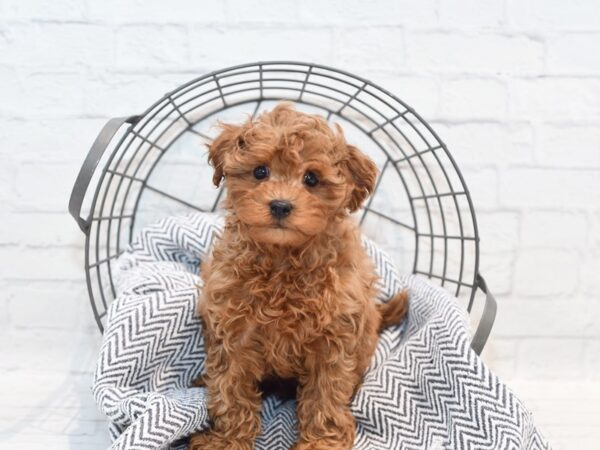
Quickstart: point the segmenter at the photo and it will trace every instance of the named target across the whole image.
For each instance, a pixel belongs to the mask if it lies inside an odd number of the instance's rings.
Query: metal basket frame
[[[410,107],[386,90],[365,79],[340,70],[318,64],[282,61],[244,64],[213,72],[197,78],[168,93],[139,115],[109,120],[93,143],[75,182],[69,204],[69,211],[85,234],[85,268],[88,291],[95,320],[102,332],[108,305],[116,296],[112,271],[112,266],[131,240],[142,193],[147,190],[193,210],[206,210],[147,183],[151,174],[172,145],[185,133],[194,133],[205,139],[211,138],[193,128],[196,124],[222,111],[235,106],[254,104],[253,117],[265,101],[287,100],[321,109],[328,119],[338,118],[350,123],[365,134],[387,157],[379,175],[374,192],[363,208],[360,223],[371,213],[413,233],[415,253],[412,271],[436,280],[443,286],[456,285],[452,292],[458,296],[465,288],[468,293],[468,312],[472,309],[476,291],[480,289],[486,294],[483,312],[472,342],[473,349],[480,354],[491,330],[496,312],[496,303],[479,271],[479,237],[475,213],[470,194],[459,168],[446,146],[427,123]],[[413,220],[412,224],[401,222],[382,211],[372,209],[371,204],[384,174],[392,167],[396,171],[408,196]],[[455,280],[448,276],[448,241],[460,241],[459,276]],[[457,214],[459,234],[449,234],[447,219],[442,202],[450,198]],[[87,218],[80,216],[84,198],[92,192],[90,188],[93,176],[98,176]],[[465,243],[473,244],[473,267],[468,268],[472,276],[465,275]],[[443,262],[441,271],[434,269],[435,248],[438,240],[442,241]],[[419,266],[419,258],[426,258],[422,250],[429,245],[429,265]],[[432,168],[445,180],[446,190],[439,189]],[[434,230],[434,213],[441,213],[441,230]],[[417,217],[419,207],[428,214],[424,226]],[[413,187],[400,168],[400,164],[413,175]],[[212,212],[218,207],[222,192],[222,187],[211,207]],[[113,137],[128,124],[118,141]],[[105,153],[111,142],[115,144],[110,154]],[[389,145],[401,155],[392,156]],[[459,206],[459,200],[468,206],[466,211]],[[373,124],[366,129],[364,122]],[[381,144],[384,138],[388,145]]]

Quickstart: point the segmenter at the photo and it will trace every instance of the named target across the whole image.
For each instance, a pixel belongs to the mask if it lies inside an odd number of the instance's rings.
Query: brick
[[[71,216],[63,212],[59,213],[22,213],[16,212],[9,215],[0,221],[0,245],[22,245],[30,247],[62,247],[66,246],[82,248],[83,244],[83,235],[77,232],[74,221]],[[43,226],[39,225],[43,222]]]
[[[511,28],[522,29],[551,31],[564,30],[573,30],[600,29],[600,24],[597,20],[600,16],[600,6],[597,2],[585,0],[575,0],[566,7],[564,2],[560,0],[532,0],[525,2],[517,0],[507,0],[507,12],[508,22]]]
[[[519,235],[521,219],[521,214],[514,212],[492,211],[483,211],[477,214],[477,221],[481,240],[480,247],[483,254],[506,252],[516,252],[520,239]]]
[[[333,36],[331,30],[321,29],[309,29],[266,27],[244,27],[240,28],[222,27],[220,28],[191,28],[190,33],[190,43],[191,67],[210,67],[216,69],[251,61],[288,60],[306,61],[329,64],[333,57]],[[241,43],[244,43],[243,52],[239,52]]]
[[[16,169],[16,197],[12,200],[21,212],[65,212],[72,188],[81,165],[82,161],[65,164],[47,164],[23,163],[18,165]]]
[[[53,330],[39,330],[23,329],[5,332],[0,343],[3,357],[0,361],[0,369],[20,370],[22,369],[43,371],[49,374],[59,372],[65,373],[90,371],[94,366],[100,341],[100,334],[95,330],[90,329],[86,332],[81,331]],[[33,353],[37,356],[33,362],[31,357]]]
[[[82,76],[76,72],[37,72],[22,76],[11,77],[0,72],[0,76],[4,82],[8,82],[2,90],[6,93],[3,104],[0,108],[0,116],[23,119],[28,118],[74,116],[81,113],[83,104]]]
[[[462,172],[467,186],[470,192],[475,210],[489,210],[498,206],[498,174],[495,169],[487,168],[475,170],[468,168]]]
[[[600,338],[600,330],[597,323],[597,317],[600,317],[600,298],[598,295],[598,290],[595,294],[587,295],[582,295],[582,298],[586,299],[585,305],[579,313],[583,315],[586,318],[584,328],[584,335],[592,340]],[[597,259],[596,268],[600,268],[598,264],[599,259]]]
[[[182,23],[205,24],[217,22],[226,22],[231,18],[225,14],[225,2],[199,2],[192,0],[172,0],[167,6],[161,0],[133,0],[126,2],[118,0],[107,0],[100,2],[88,2],[88,16],[91,21],[98,21],[114,24],[137,23],[154,23],[163,24]]]
[[[8,299],[8,313],[10,317],[10,325],[15,328],[36,329],[64,329],[73,331],[87,325],[88,329],[91,325],[90,320],[81,320],[88,315],[92,318],[92,313],[86,298],[88,294],[84,284],[79,282],[77,286],[58,282],[60,283],[42,283],[12,284],[4,293]],[[31,307],[31,301],[35,301],[35,308]]]
[[[48,416],[44,418],[43,423],[37,425],[32,433],[43,437],[50,433],[60,430],[66,436],[74,438],[88,437],[92,436],[96,433],[100,421],[79,420],[78,423],[73,423],[72,413],[62,413],[59,411],[53,410]]]
[[[504,21],[504,2],[500,0],[487,0],[483,1],[473,0],[442,0],[439,5],[440,25],[462,29],[466,27],[481,28],[497,28],[503,25]]]
[[[543,339],[537,339],[525,340],[519,343],[518,350],[517,375],[525,379],[571,379],[583,376],[583,355],[584,341],[581,339],[565,339],[545,338]]]
[[[570,296],[577,290],[579,278],[579,259],[576,252],[567,250],[539,249],[521,249],[517,257],[515,268],[515,295],[533,297],[545,297]]]
[[[130,73],[112,73],[108,74],[100,74],[88,81],[85,92],[84,110],[87,115],[115,117],[140,114],[158,100],[167,92],[173,89],[187,80],[188,76],[180,83],[176,83],[164,76]]]
[[[97,408],[90,390],[90,380],[92,379],[97,345],[77,334],[72,334],[71,339],[88,345],[88,348],[81,347],[71,354],[73,360],[59,371],[40,370],[35,364],[35,358],[29,358],[29,367],[2,371],[3,385],[3,403],[0,407],[0,427],[6,431],[0,432],[2,443],[16,449],[36,448],[42,446],[46,448],[67,448],[72,445],[79,449],[108,448],[110,444],[106,426],[106,419]],[[21,432],[17,425],[24,421],[28,422],[32,428],[26,432]],[[34,352],[46,352],[48,343],[40,342]],[[11,337],[11,342],[18,340],[15,345],[20,345],[20,336]],[[51,336],[46,336],[48,342],[56,342]],[[42,410],[39,403],[43,398]],[[39,414],[31,414],[35,410]],[[58,397],[55,392],[61,392]]]
[[[21,103],[16,113],[22,117],[49,117],[54,118],[63,116],[72,117],[80,115],[83,109],[83,88],[84,82],[81,74],[74,72],[65,73],[34,73],[24,78],[23,85]]]
[[[560,299],[542,298],[522,298],[517,293],[508,297],[497,296],[498,304],[498,312],[492,333],[494,337],[519,339],[532,338],[561,338],[565,339],[597,336],[599,332],[590,329],[596,319],[589,315],[594,309],[589,306],[590,302],[586,299],[572,297]],[[491,290],[495,293],[495,285],[487,283]],[[486,281],[489,276],[486,272]]]
[[[586,380],[562,380],[558,383],[549,380],[540,382],[524,380],[514,380],[514,386],[518,392],[523,391],[523,399],[533,401],[546,400],[550,400],[549,394],[552,393],[552,400],[557,401],[557,407],[563,400],[572,400],[581,404],[583,408],[591,405],[585,399],[593,401],[600,399],[600,386],[596,383]],[[590,420],[591,424],[595,424],[594,417],[562,417],[566,415],[562,414],[556,418],[558,423],[576,423],[577,419],[584,421]],[[560,412],[565,413],[564,409]]]
[[[2,102],[0,102],[0,118],[11,118],[19,114],[21,110],[20,104],[22,92],[21,80],[19,74],[16,69],[8,67],[0,67],[0,98],[2,98]],[[0,129],[0,132],[3,136],[8,131]]]
[[[412,69],[431,70],[436,72],[503,73],[511,74],[534,73],[541,73],[544,69],[544,48],[542,43],[529,37],[514,35],[506,35],[491,33],[481,33],[461,34],[446,32],[415,32],[407,35],[407,62]]]
[[[101,25],[78,23],[29,22],[11,25],[6,28],[4,34],[4,42],[0,40],[0,52],[3,56],[3,63],[32,68],[41,66],[44,70],[57,69],[63,70],[77,66],[96,67],[105,67],[113,64],[113,48],[114,44],[112,28]]]
[[[315,0],[308,0],[299,2],[300,8],[300,18],[302,22],[309,24],[348,26],[371,24],[376,25],[399,25],[413,27],[427,27],[434,26],[437,22],[436,2],[432,0],[423,0],[417,3],[407,0],[370,0],[366,2],[362,0],[334,0],[326,2]]]
[[[376,70],[381,69],[396,70],[404,66],[405,62],[403,33],[401,28],[356,28],[349,30],[343,30],[335,35],[335,58],[336,64],[349,69],[362,70]],[[380,44],[385,41],[385,45]]]
[[[553,73],[574,73],[579,74],[583,73],[592,74],[596,74],[600,73],[600,62],[598,58],[594,57],[600,44],[600,33],[561,33],[550,37],[547,41],[547,55],[549,71]]]
[[[34,19],[41,20],[74,21],[80,21],[84,20],[86,13],[86,4],[79,0],[63,0],[51,2],[41,2],[34,0],[3,0],[3,7],[2,12],[4,20],[30,20]]]
[[[506,116],[508,103],[508,90],[504,83],[500,81],[492,79],[460,78],[462,79],[450,79],[441,83],[440,109],[440,117],[452,120],[461,120],[477,118],[477,120],[494,119],[502,119]]]
[[[9,307],[9,301],[6,295],[2,295],[0,298],[0,327],[4,330],[8,328],[10,324]],[[4,292],[8,285],[0,280],[0,289]]]
[[[0,148],[0,154],[14,161],[38,163],[42,161],[46,163],[63,163],[68,162],[81,164],[88,149],[106,121],[105,119],[68,118],[62,119],[50,117],[46,119],[31,120],[27,118],[15,120],[6,120],[0,127],[0,136],[3,144]]]
[[[600,118],[600,105],[594,100],[600,96],[600,80],[591,78],[581,78],[569,77],[563,78],[545,77],[543,78],[513,79],[510,84],[511,96],[509,111],[513,118],[529,120],[533,117],[544,120],[559,121],[571,121],[576,119],[589,120],[595,120]]]
[[[427,121],[437,116],[438,107],[440,98],[439,88],[439,84],[435,78],[427,75],[417,76],[403,75],[387,72],[375,72],[368,75],[370,80],[400,99],[412,108]]]
[[[600,380],[600,339],[593,340],[589,340],[586,344],[584,352],[584,360],[585,374],[590,378],[596,380]]]
[[[439,123],[433,122],[432,125],[445,143],[453,157],[457,162],[460,168],[468,167],[499,166],[510,164],[527,164],[533,162],[534,153],[533,129],[530,124],[523,123],[471,122],[467,121],[454,123]]]
[[[591,222],[591,227],[592,231],[590,234],[590,247],[594,250],[600,252],[600,209],[597,210],[590,214]]]
[[[514,252],[488,252],[485,244],[488,240],[481,244],[481,251],[479,267],[479,271],[484,277],[492,293],[496,296],[504,296],[511,295],[512,291],[514,276],[514,262],[516,257]]]
[[[574,208],[579,207],[586,207],[597,203],[598,194],[598,179],[600,171],[585,170],[568,170],[529,168],[511,168],[501,173],[500,180],[500,197],[502,204],[512,207],[535,207],[552,208],[557,206]]]
[[[5,280],[29,280],[52,281],[81,281],[85,276],[83,269],[83,255],[80,248],[20,248],[16,246],[1,246],[0,251],[0,272]]]
[[[600,274],[600,250],[596,247],[588,250],[582,258],[580,262],[581,266],[581,292],[592,301],[600,304],[600,277],[597,275]]]
[[[174,25],[124,25],[116,30],[115,42],[115,63],[118,68],[144,70],[164,70],[168,68],[186,68],[188,61],[188,46],[186,29],[182,26]]]
[[[600,168],[600,129],[599,125],[541,124],[536,129],[537,142],[536,147],[536,160],[540,166],[568,168]]]
[[[567,210],[563,211],[538,211],[534,210],[525,212],[523,218],[521,244],[519,244],[523,247],[556,248],[569,249],[574,248],[585,249],[587,245],[588,230],[589,226],[585,214]]]
[[[5,391],[3,406],[0,410],[0,421],[10,419],[10,410],[13,409],[13,416],[25,413],[27,409],[35,406],[35,399],[39,399],[50,395],[52,391],[59,389],[65,382],[65,377],[69,382],[69,389],[62,389],[62,394],[60,399],[51,411],[47,411],[49,416],[53,414],[54,419],[61,418],[70,413],[78,412],[81,419],[88,421],[101,418],[101,414],[94,403],[90,390],[90,382],[93,376],[96,349],[97,345],[92,340],[89,334],[71,333],[72,337],[91,344],[89,349],[81,349],[82,363],[75,371],[70,372],[66,366],[64,374],[58,371],[41,371],[29,366],[3,371],[4,386],[11,387]],[[11,330],[8,334],[8,338],[14,341],[26,333],[40,333],[29,330],[19,330],[15,332]],[[54,330],[42,330],[37,340],[40,340],[45,337],[50,341],[56,340]],[[44,349],[48,344],[41,343],[40,347]],[[42,421],[44,417],[37,417]],[[29,381],[25,384],[23,380]]]
[[[485,347],[482,353],[482,357],[488,365],[491,370],[503,380],[513,377],[516,369],[516,362],[517,340],[509,338],[498,338],[496,335],[492,334]]]
[[[279,0],[277,1],[271,1],[255,3],[247,2],[229,2],[227,5],[227,17],[233,23],[262,23],[271,25],[275,23],[279,23],[294,24],[298,22],[299,16],[299,10],[301,2],[297,2],[292,0]]]
[[[16,191],[15,193],[16,179],[16,165],[13,160],[2,157],[0,160],[0,201],[3,207],[3,212],[11,213],[15,203],[15,199]]]

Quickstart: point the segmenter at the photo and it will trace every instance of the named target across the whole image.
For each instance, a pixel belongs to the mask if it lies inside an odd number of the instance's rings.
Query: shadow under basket
[[[379,173],[375,190],[362,209],[355,214],[364,232],[392,257],[400,273],[420,274],[439,284],[462,301],[469,312],[475,329],[471,346],[479,355],[489,335],[496,315],[496,303],[479,271],[479,237],[473,204],[462,174],[447,148],[430,126],[410,107],[386,90],[363,78],[323,65],[295,62],[259,62],[232,67],[203,75],[168,93],[141,114],[109,120],[94,142],[76,179],[69,203],[69,211],[85,235],[85,269],[90,300],[95,319],[102,332],[109,303],[115,299],[114,265],[138,230],[162,217],[194,211],[217,211],[224,189],[215,189],[212,183],[212,169],[207,165],[206,146],[219,132],[215,125],[218,121],[238,123],[272,108],[280,101],[292,101],[298,110],[319,114],[342,127],[348,141],[362,150],[378,165]],[[82,208],[89,213],[82,218]]]

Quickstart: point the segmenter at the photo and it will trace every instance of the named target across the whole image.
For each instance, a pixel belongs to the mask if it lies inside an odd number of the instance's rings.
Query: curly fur
[[[212,258],[201,267],[204,286],[198,309],[204,325],[207,360],[203,380],[208,390],[208,408],[213,425],[210,431],[191,436],[190,449],[252,449],[260,429],[261,383],[274,377],[298,379],[297,410],[300,437],[294,450],[351,449],[356,424],[348,406],[373,355],[379,332],[383,327],[399,322],[407,312],[407,294],[403,292],[384,305],[374,303],[376,278],[372,263],[362,247],[359,230],[348,214],[358,209],[374,188],[377,170],[373,162],[353,146],[347,144],[340,127],[333,131],[322,117],[297,112],[288,104],[280,104],[275,109],[241,125],[221,124],[222,132],[209,147],[209,161],[215,169],[213,181],[218,186],[224,178],[227,189],[225,230],[213,249]],[[276,219],[270,214],[269,203],[276,199],[285,199],[293,204],[292,212],[283,219]],[[269,166],[270,176],[263,180],[254,179],[253,169],[259,165]],[[307,169],[318,175],[319,183],[312,188],[302,183]]]

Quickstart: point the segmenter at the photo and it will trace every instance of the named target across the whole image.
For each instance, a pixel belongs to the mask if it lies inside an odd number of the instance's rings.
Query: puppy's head
[[[214,168],[213,182],[218,186],[225,178],[228,193],[225,205],[245,225],[244,232],[253,240],[259,243],[298,247],[327,228],[329,224],[350,212],[357,210],[373,190],[378,170],[373,162],[356,148],[346,143],[341,129],[338,125],[333,131],[322,117],[298,112],[290,104],[279,104],[275,109],[241,125],[221,124],[222,133],[209,145],[209,161]]]

